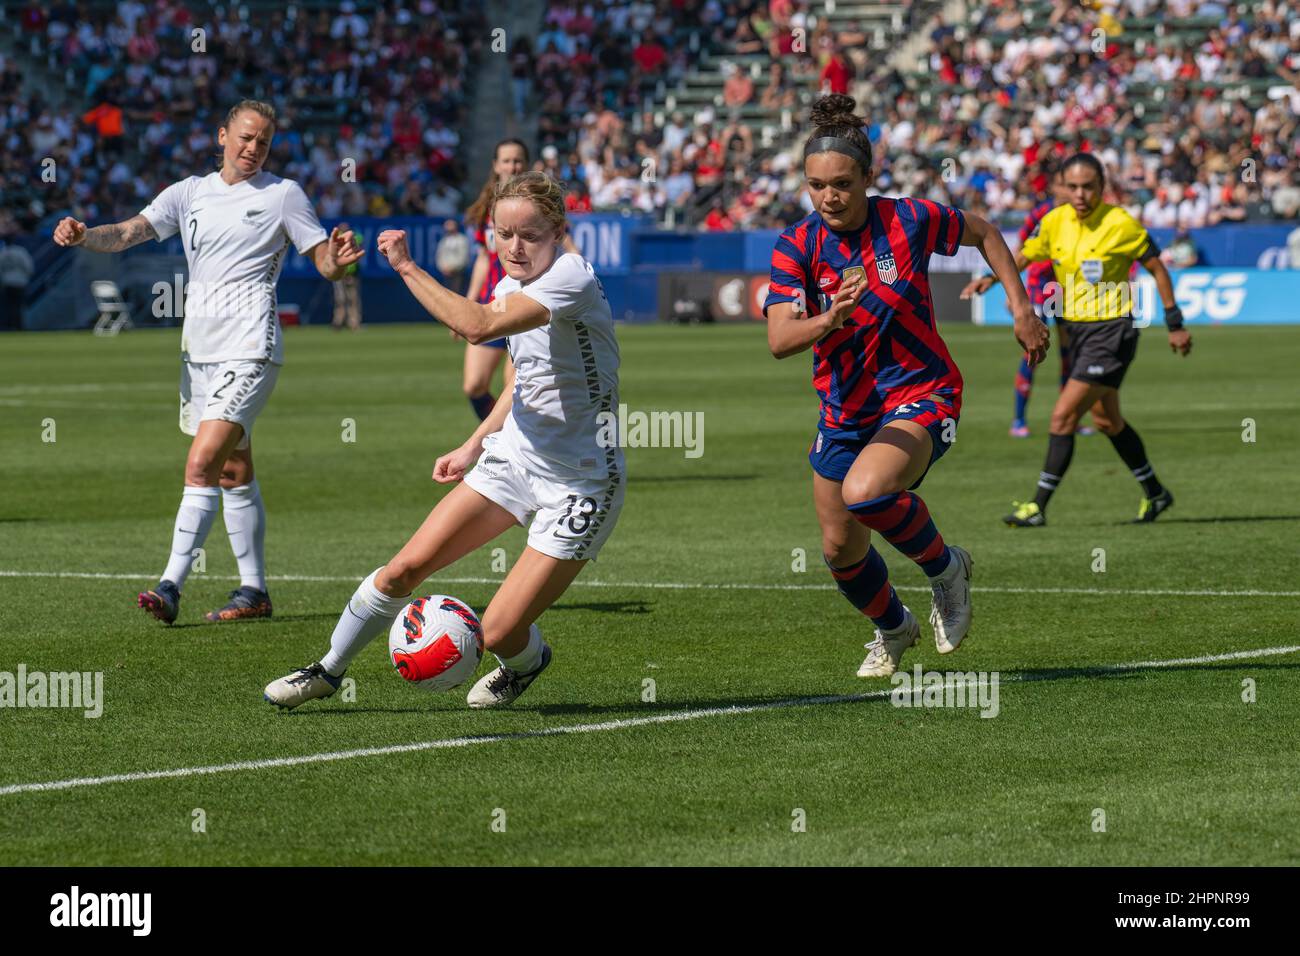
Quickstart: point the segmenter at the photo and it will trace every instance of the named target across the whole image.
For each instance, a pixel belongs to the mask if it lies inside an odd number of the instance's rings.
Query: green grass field
[[[445,490],[428,479],[435,456],[461,443],[474,423],[459,389],[461,351],[437,328],[390,325],[347,336],[312,327],[287,332],[287,364],[253,441],[269,518],[267,542],[274,620],[211,626],[201,619],[233,586],[234,562],[220,521],[208,541],[207,571],[190,578],[177,627],[165,628],[135,608],[135,594],[162,571],[180,491],[186,439],[176,428],[177,332],[136,331],[105,341],[83,333],[10,334],[0,340],[0,671],[103,671],[103,716],[66,709],[0,709],[0,864],[982,864],[1183,865],[1300,864],[1294,821],[1300,812],[1300,653],[1222,657],[1300,645],[1296,533],[1300,523],[1300,428],[1294,371],[1300,328],[1197,328],[1194,355],[1179,360],[1149,331],[1124,391],[1125,407],[1178,504],[1154,526],[1130,526],[1140,492],[1103,436],[1082,439],[1046,529],[1008,530],[998,522],[1012,499],[1030,495],[1042,460],[1054,375],[1041,372],[1028,442],[1007,438],[1016,348],[1007,330],[944,329],[968,383],[958,441],[922,490],[944,536],[975,555],[976,625],[958,655],[938,657],[927,625],[904,667],[1000,673],[1000,710],[895,708],[879,694],[890,682],[855,678],[871,628],[835,591],[821,563],[806,454],[817,417],[807,355],[776,363],[759,327],[621,329],[623,399],[631,408],[704,412],[704,456],[688,460],[680,449],[630,449],[627,504],[609,545],[540,624],[555,649],[555,664],[512,711],[469,712],[461,694],[424,695],[397,678],[379,641],[354,662],[355,702],[326,701],[282,715],[260,699],[265,682],[318,657],[355,582],[391,556]],[[451,592],[482,610],[501,576],[487,547],[430,580],[425,592]],[[925,622],[930,597],[920,570],[883,545],[896,586]],[[305,761],[112,782],[100,777],[300,757]],[[440,741],[454,744],[324,760],[314,755]],[[525,541],[517,529],[498,542],[513,560]],[[80,785],[38,792],[13,786],[79,779]],[[355,420],[356,442],[343,442],[344,419]],[[1243,419],[1255,422],[1255,442],[1243,441]]]

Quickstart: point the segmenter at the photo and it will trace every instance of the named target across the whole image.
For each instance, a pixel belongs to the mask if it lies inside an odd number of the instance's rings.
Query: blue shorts
[[[932,465],[948,451],[954,439],[958,417],[950,403],[924,400],[897,407],[886,414],[869,428],[858,433],[857,437],[832,437],[819,430],[809,452],[809,461],[816,473],[826,479],[839,482],[844,480],[858,455],[883,426],[893,421],[902,420],[914,421],[926,428],[932,438],[932,453],[925,472],[910,486],[909,490],[919,487]]]
[[[482,343],[484,347],[503,349],[507,349],[507,338],[502,338]]]

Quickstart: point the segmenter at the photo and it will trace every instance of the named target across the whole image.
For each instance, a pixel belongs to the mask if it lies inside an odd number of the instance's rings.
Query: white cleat
[[[267,685],[264,691],[264,699],[280,708],[291,709],[310,700],[325,698],[333,695],[341,684],[342,676],[332,677],[326,672],[321,664],[317,662],[298,670]]]
[[[919,623],[909,609],[904,606],[905,616],[904,623],[896,631],[884,632],[879,629],[875,630],[875,639],[866,646],[868,653],[856,675],[863,678],[892,676],[895,672],[904,651],[918,643],[920,634]]]
[[[970,628],[972,613],[970,581],[973,561],[969,553],[960,547],[950,546],[954,561],[940,578],[932,579],[932,608],[929,621],[933,627],[936,648],[940,654],[951,653],[959,647]]]
[[[476,683],[467,696],[467,703],[471,708],[482,709],[509,705],[517,699],[551,662],[552,652],[548,644],[543,643],[541,664],[529,674],[521,675],[504,666],[500,666],[483,677]]]

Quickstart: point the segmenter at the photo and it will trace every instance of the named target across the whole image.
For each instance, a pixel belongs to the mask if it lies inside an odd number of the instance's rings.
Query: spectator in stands
[[[726,213],[721,199],[715,199],[711,204],[707,215],[704,221],[704,230],[717,232],[724,231],[731,231],[734,227],[733,222]]]
[[[333,283],[334,305],[332,328],[337,332],[346,325],[353,332],[359,331],[362,319],[360,288],[359,263],[353,263],[346,268],[343,278]],[[353,232],[352,239],[356,248],[364,248],[365,238],[361,233]],[[350,231],[351,227],[345,221],[337,227],[344,233]]]
[[[744,16],[738,21],[732,45],[734,52],[739,55],[751,55],[761,53],[765,46],[763,40],[756,34],[749,16]]]
[[[1277,188],[1274,192],[1272,200],[1272,209],[1277,216],[1287,219],[1296,218],[1300,213],[1300,171],[1293,167],[1290,181],[1287,185]]]
[[[34,262],[28,251],[18,244],[0,239],[0,296],[0,330],[22,330],[24,298],[34,271]]]
[[[1168,188],[1162,186],[1156,190],[1155,196],[1144,205],[1140,221],[1148,228],[1172,228],[1178,226],[1178,205],[1170,200],[1170,192]]]
[[[839,47],[835,45],[832,49],[830,56],[822,70],[819,79],[819,86],[823,95],[830,93],[847,94],[855,73],[852,65]]]
[[[527,36],[520,36],[515,42],[510,51],[510,62],[512,97],[515,118],[521,120],[525,117],[529,91],[533,85],[533,55],[531,42]]]
[[[648,80],[652,82],[662,75],[668,59],[665,50],[657,41],[653,34],[647,31],[641,35],[640,43],[633,50],[632,55],[636,68],[633,77],[634,82],[643,83]]]
[[[1200,187],[1194,184],[1183,188],[1182,199],[1178,204],[1178,227],[1183,230],[1203,227],[1208,224],[1209,212],[1209,204]]]
[[[784,64],[778,60],[772,64],[769,74],[769,80],[761,95],[760,105],[767,109],[790,109],[796,105],[795,91],[788,77]]]
[[[107,155],[117,155],[121,152],[123,132],[123,116],[121,108],[108,98],[82,116],[82,122],[92,126],[97,134],[99,148]]]
[[[1194,267],[1200,263],[1200,252],[1189,232],[1185,229],[1179,229],[1170,243],[1167,249],[1163,250],[1161,258],[1170,269],[1182,269]]]
[[[754,91],[754,84],[747,71],[733,63],[727,62],[723,67],[723,73],[726,78],[723,89],[723,97],[724,105],[729,111],[729,116],[737,117],[741,109],[753,99]]]
[[[591,197],[582,182],[570,182],[567,188],[565,200],[566,213],[590,213],[592,209]]]
[[[468,237],[461,231],[455,218],[447,218],[443,224],[443,234],[438,244],[435,255],[435,266],[443,278],[443,284],[459,295],[462,289],[470,259],[471,245]]]

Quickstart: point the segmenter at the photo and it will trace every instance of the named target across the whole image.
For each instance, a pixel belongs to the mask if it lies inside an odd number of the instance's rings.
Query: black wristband
[[[1173,307],[1166,308],[1164,317],[1167,328],[1170,332],[1178,331],[1183,329],[1183,317],[1180,308],[1176,305]]]

